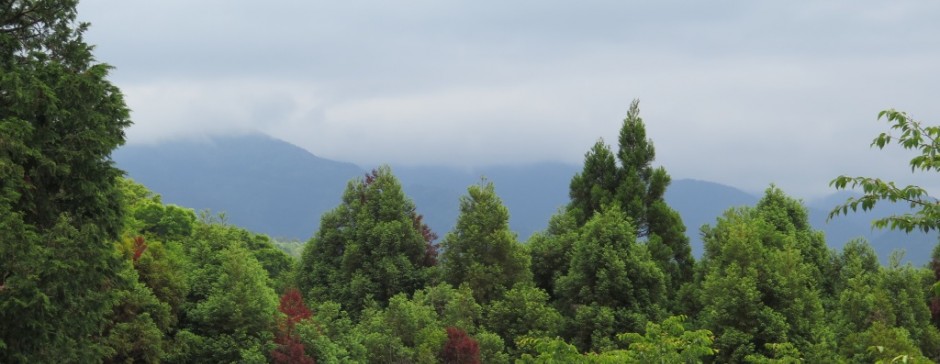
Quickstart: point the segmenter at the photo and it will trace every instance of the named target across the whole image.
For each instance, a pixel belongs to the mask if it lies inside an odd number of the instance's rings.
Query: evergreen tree
[[[755,208],[732,209],[719,219],[716,225],[705,229],[705,254],[702,264],[704,276],[699,292],[702,298],[703,308],[700,316],[702,326],[716,334],[717,360],[721,362],[741,362],[746,358],[777,357],[783,344],[789,344],[809,362],[830,361],[832,338],[827,331],[817,278],[819,269],[802,249],[805,245],[799,237],[815,235],[809,229],[804,208],[772,186]]]
[[[432,278],[436,254],[433,243],[434,236],[422,222],[412,201],[406,197],[399,182],[392,174],[391,169],[386,166],[374,171],[365,178],[349,182],[339,207],[323,215],[320,228],[305,248],[297,276],[298,286],[315,301],[331,300],[342,304],[344,308],[355,316],[364,308],[367,301],[372,300],[382,305],[398,293],[411,293],[427,284]]]
[[[666,275],[667,295],[674,298],[682,285],[692,280],[694,262],[684,225],[679,214],[665,203],[664,194],[671,180],[664,168],[652,168],[652,162],[655,158],[655,150],[651,140],[646,137],[645,125],[639,115],[638,100],[633,100],[619,134],[619,149],[615,159],[611,149],[599,140],[586,155],[583,171],[573,177],[570,187],[571,202],[568,207],[580,226],[584,224],[604,207],[616,203],[631,220],[636,238],[645,238],[650,252]]]
[[[550,297],[555,297],[555,283],[559,277],[567,273],[571,257],[572,246],[577,239],[579,231],[574,213],[570,211],[560,211],[550,218],[547,229],[543,232],[537,232],[531,236],[525,246],[531,260],[531,269],[535,285],[548,293]]]
[[[516,283],[531,282],[531,273],[529,269],[529,260],[522,246],[517,242],[515,234],[509,228],[509,212],[496,194],[492,182],[483,182],[479,185],[469,186],[467,195],[460,198],[460,213],[454,230],[447,234],[441,244],[443,250],[441,262],[443,278],[447,282],[455,286],[465,283],[471,288],[477,301],[484,304],[499,297]]]
[[[594,213],[598,212],[604,207],[614,203],[620,180],[615,157],[603,140],[598,140],[589,152],[585,154],[584,166],[582,172],[577,174],[571,179],[569,196],[571,200],[567,209],[572,212],[579,226],[587,222]]]
[[[115,179],[122,174],[110,160],[111,150],[124,143],[124,128],[130,125],[129,114],[120,91],[106,79],[110,67],[96,62],[82,35],[89,25],[76,22],[76,1],[62,0],[5,2],[0,9],[0,323],[0,362],[55,362],[65,357],[78,362],[98,362],[109,352],[98,342],[115,298],[110,288],[117,284],[121,263],[112,245],[118,238],[122,216]]]
[[[599,212],[582,228],[582,232],[572,249],[571,261],[567,274],[558,278],[555,286],[559,301],[565,313],[574,318],[567,333],[581,350],[598,350],[610,348],[614,341],[612,336],[619,331],[641,331],[649,320],[657,321],[664,317],[665,293],[663,273],[650,256],[644,245],[635,243],[634,229],[625,215],[615,206]]]

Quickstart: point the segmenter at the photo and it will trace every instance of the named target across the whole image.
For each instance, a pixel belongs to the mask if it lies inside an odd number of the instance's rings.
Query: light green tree
[[[741,362],[748,358],[774,358],[782,354],[775,351],[789,344],[806,360],[811,362],[830,361],[833,342],[825,322],[816,256],[816,244],[822,243],[808,226],[805,210],[798,202],[784,195],[778,188],[770,187],[755,208],[732,209],[719,218],[715,226],[704,228],[705,254],[702,261],[703,277],[702,284],[698,291],[702,299],[701,326],[716,333],[717,360],[723,362]]]

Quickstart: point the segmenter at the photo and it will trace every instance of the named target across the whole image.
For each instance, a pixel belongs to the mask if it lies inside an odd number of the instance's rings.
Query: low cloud
[[[838,174],[882,175],[903,181],[916,179],[903,169],[910,155],[897,151],[869,151],[870,139],[886,128],[874,119],[879,110],[892,107],[907,110],[928,123],[939,123],[940,108],[934,100],[940,80],[935,64],[940,64],[939,4],[842,1],[808,4],[723,1],[699,4],[668,1],[654,3],[601,1],[504,3],[413,1],[406,5],[364,1],[321,3],[299,1],[202,3],[174,1],[149,4],[103,1],[82,2],[81,17],[94,23],[88,38],[98,45],[96,56],[117,67],[113,79],[124,90],[136,124],[128,131],[129,143],[154,143],[170,139],[261,131],[301,146],[321,156],[368,165],[383,163],[474,166],[549,161],[577,163],[600,136],[612,145],[631,99],[640,98],[643,117],[657,148],[657,160],[675,176],[706,179],[758,191],[773,182],[794,194],[810,196],[831,192],[826,182]]]

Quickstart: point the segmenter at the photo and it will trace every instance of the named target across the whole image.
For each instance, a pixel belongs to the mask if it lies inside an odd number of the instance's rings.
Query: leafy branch
[[[863,211],[870,211],[879,201],[906,202],[916,211],[906,214],[894,215],[874,220],[871,225],[876,228],[889,228],[909,232],[917,229],[926,232],[940,228],[940,201],[930,196],[924,188],[912,185],[900,187],[893,182],[880,180],[880,178],[840,176],[831,181],[829,185],[838,189],[861,188],[864,196],[848,198],[846,202],[835,207],[828,215],[829,219],[842,215],[847,215],[849,210],[856,212],[860,206]],[[910,117],[907,113],[892,109],[879,112],[878,120],[885,118],[891,125],[889,129],[899,131],[900,135],[896,137],[887,132],[882,133],[874,139],[871,145],[883,150],[888,144],[897,143],[905,149],[918,151],[920,154],[911,159],[909,163],[912,171],[940,171],[940,126],[926,126]]]

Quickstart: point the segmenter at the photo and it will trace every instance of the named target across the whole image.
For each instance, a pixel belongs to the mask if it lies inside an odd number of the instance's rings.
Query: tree
[[[500,298],[485,306],[485,327],[497,334],[507,343],[512,352],[515,348],[515,340],[521,336],[538,337],[556,337],[560,332],[564,319],[558,311],[548,304],[548,295],[539,288],[520,285],[509,290]]]
[[[400,184],[386,165],[360,179],[349,182],[339,207],[322,216],[320,228],[305,248],[297,275],[298,286],[315,301],[331,300],[339,303],[355,317],[371,299],[383,305],[397,293],[411,293],[431,282],[436,255],[433,242],[435,237],[421,220],[412,201],[403,192]]]
[[[832,180],[829,184],[837,189],[856,188],[860,187],[864,193],[860,198],[850,197],[846,202],[835,207],[829,214],[830,219],[836,216],[847,214],[849,210],[856,211],[860,206],[864,211],[871,210],[879,201],[906,202],[915,212],[890,216],[874,220],[872,227],[898,229],[907,232],[915,230],[931,231],[940,227],[940,200],[930,196],[925,189],[914,185],[899,187],[893,182],[871,177],[852,177],[843,175]],[[899,132],[898,137],[885,131],[874,139],[871,145],[883,149],[893,142],[908,150],[915,150],[920,153],[909,161],[912,171],[940,171],[940,126],[926,126],[910,117],[907,113],[891,109],[879,112],[878,119],[885,118],[890,125],[890,129]]]
[[[181,316],[180,330],[176,335],[173,352],[166,361],[192,361],[196,359],[213,362],[251,361],[270,352],[275,328],[275,315],[278,305],[278,298],[272,287],[267,272],[242,241],[231,239],[227,226],[201,223],[196,226],[192,240],[186,243],[187,255],[191,263],[188,277],[191,287]]]
[[[479,345],[476,340],[468,336],[466,332],[456,327],[447,327],[447,334],[448,338],[440,354],[443,363],[452,364],[477,364],[481,363],[480,358],[480,352]]]
[[[82,36],[89,24],[76,22],[76,1],[72,0],[8,1],[0,11],[0,323],[0,362],[52,362],[64,357],[81,362],[99,362],[108,350],[97,341],[111,309],[114,293],[108,289],[116,280],[121,260],[115,253],[113,244],[118,238],[122,216],[115,180],[122,173],[112,165],[110,151],[124,143],[124,128],[130,125],[129,113],[119,89],[106,80],[110,66],[96,62]]]
[[[572,249],[571,262],[567,273],[557,279],[555,287],[562,310],[574,318],[569,326],[568,335],[581,350],[599,350],[609,348],[616,330],[638,331],[644,327],[647,321],[660,319],[664,315],[665,293],[663,273],[647,251],[645,245],[636,244],[633,227],[626,216],[615,206],[594,215],[581,230],[581,234]]]
[[[685,227],[678,213],[665,203],[664,195],[671,179],[663,167],[653,168],[652,163],[655,158],[655,150],[651,140],[647,138],[644,122],[639,115],[639,100],[633,100],[620,130],[616,160],[611,150],[602,140],[597,142],[586,155],[583,171],[573,177],[570,187],[571,202],[568,207],[575,217],[579,226],[584,225],[592,216],[608,206],[617,205],[631,220],[636,238],[645,238],[650,252],[666,275],[667,295],[672,299],[682,285],[692,280],[694,263]]]
[[[747,358],[778,357],[777,350],[785,347],[777,344],[791,344],[809,362],[828,362],[831,349],[824,322],[824,312],[820,296],[819,267],[815,266],[815,253],[823,242],[814,238],[818,234],[810,230],[805,209],[796,201],[786,196],[778,188],[770,187],[755,208],[730,209],[713,226],[704,228],[705,254],[701,262],[703,279],[698,290],[702,298],[701,326],[712,331],[716,336],[715,345],[718,350],[716,360],[720,362],[740,362]]]
[[[467,195],[460,198],[460,214],[453,230],[447,234],[441,244],[444,250],[441,265],[444,280],[457,287],[463,283],[468,284],[478,302],[485,304],[501,295],[515,284],[531,281],[528,258],[513,232],[509,229],[509,212],[496,194],[492,182],[485,181],[478,185],[469,186]]]
[[[275,338],[275,343],[278,344],[278,348],[271,352],[272,360],[277,363],[306,364],[315,364],[315,360],[306,354],[304,345],[299,339],[294,327],[304,320],[309,319],[312,315],[311,311],[305,305],[299,290],[292,288],[286,291],[281,297],[278,309],[284,316],[279,324],[278,331]]]
[[[557,338],[521,337],[517,343],[525,352],[517,362],[522,363],[701,363],[703,358],[714,355],[716,351],[712,347],[712,334],[707,330],[688,331],[683,323],[685,318],[681,316],[673,316],[658,324],[650,321],[646,326],[645,335],[634,333],[617,334],[618,339],[629,344],[628,350],[618,349],[581,354],[577,348]]]
[[[571,211],[560,211],[550,218],[547,229],[541,232],[537,232],[530,237],[526,245],[531,261],[531,269],[535,285],[548,293],[550,297],[555,297],[555,283],[559,277],[567,273],[571,257],[572,246],[577,239],[579,232],[575,216]]]

